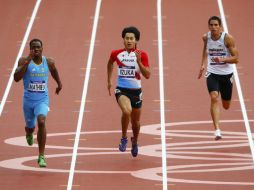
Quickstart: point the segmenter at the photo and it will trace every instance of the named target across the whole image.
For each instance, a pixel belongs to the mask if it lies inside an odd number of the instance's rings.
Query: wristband
[[[25,64],[28,65],[29,63],[28,59],[27,61],[26,59]]]

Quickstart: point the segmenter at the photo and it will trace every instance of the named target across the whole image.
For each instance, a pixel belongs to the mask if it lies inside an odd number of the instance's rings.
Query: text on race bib
[[[43,80],[42,82],[30,82],[28,88],[29,91],[32,92],[45,92],[46,90],[46,84]]]
[[[135,69],[120,68],[118,71],[118,75],[121,77],[134,78],[135,76]]]

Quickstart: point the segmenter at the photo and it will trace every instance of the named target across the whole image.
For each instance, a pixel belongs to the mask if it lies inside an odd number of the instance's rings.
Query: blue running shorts
[[[40,115],[44,115],[46,117],[49,110],[49,102],[48,100],[40,101],[28,101],[24,99],[23,104],[23,109],[25,121],[26,123],[26,127],[30,128],[34,128],[36,124],[37,118]]]

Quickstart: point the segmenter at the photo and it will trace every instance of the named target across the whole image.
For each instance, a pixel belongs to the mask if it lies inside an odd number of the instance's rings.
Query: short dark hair
[[[210,21],[213,20],[217,20],[220,26],[221,26],[222,22],[220,17],[216,16],[211,16],[208,21],[208,25],[210,25]]]
[[[140,37],[140,32],[136,27],[132,26],[128,27],[127,27],[123,29],[122,34],[122,38],[124,38],[127,32],[128,33],[133,33],[134,34],[137,41],[139,41]]]
[[[39,39],[35,38],[31,40],[29,44],[30,46],[30,50],[32,46],[33,41],[34,42],[40,42],[42,48],[43,44],[42,41]]]

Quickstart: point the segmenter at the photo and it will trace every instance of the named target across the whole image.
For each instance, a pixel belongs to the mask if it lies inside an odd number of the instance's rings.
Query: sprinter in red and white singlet
[[[148,58],[147,54],[144,51],[137,49],[137,43],[140,37],[140,31],[135,27],[128,27],[123,29],[122,34],[124,45],[124,49],[114,50],[112,51],[108,62],[107,69],[108,82],[107,87],[108,87],[109,95],[111,95],[113,64],[116,63],[118,67],[118,78],[116,87],[115,92],[115,96],[118,104],[122,112],[121,125],[122,123],[122,137],[119,146],[119,150],[123,152],[126,150],[128,140],[127,135],[127,131],[129,123],[131,120],[133,135],[131,138],[132,145],[131,150],[132,156],[135,157],[138,155],[138,138],[140,127],[140,120],[142,104],[142,98],[141,79],[143,75],[147,80],[150,76],[150,72]]]

